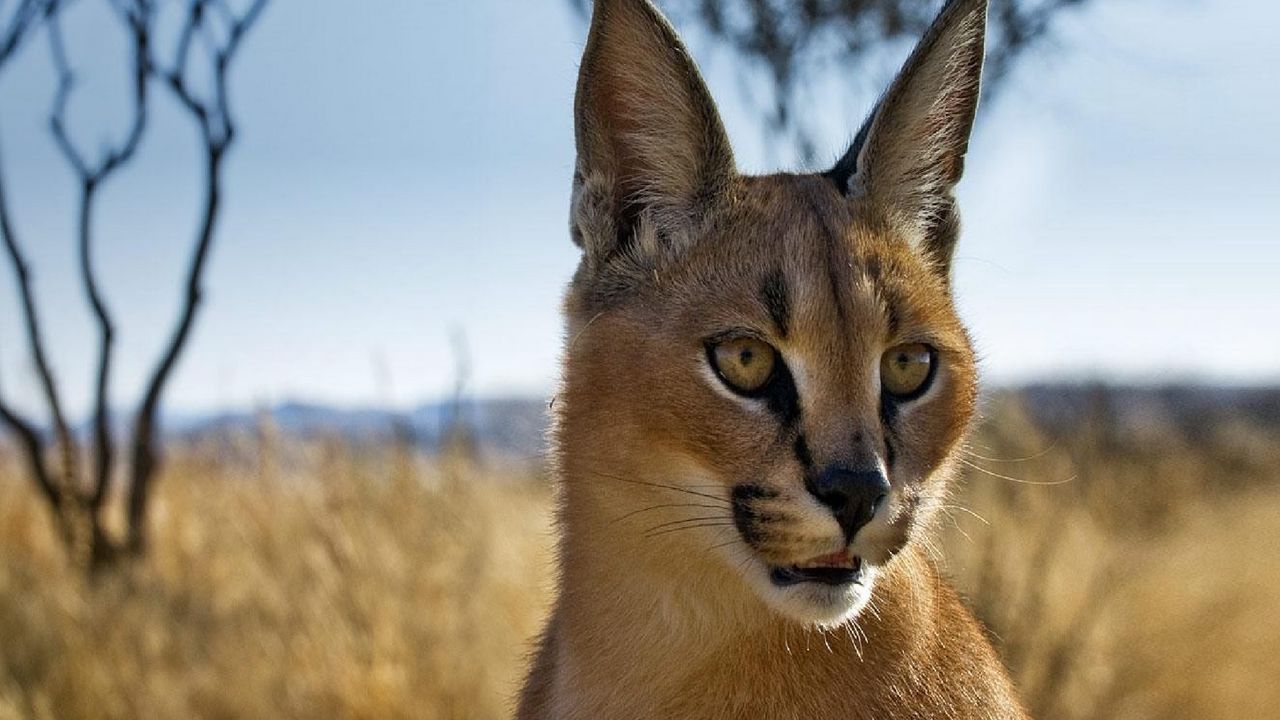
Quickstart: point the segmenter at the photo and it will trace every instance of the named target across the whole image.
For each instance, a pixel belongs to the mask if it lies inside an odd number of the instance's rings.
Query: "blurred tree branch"
[[[942,5],[936,0],[656,0],[677,24],[698,29],[769,79],[773,97],[761,107],[769,131],[776,136],[791,136],[803,156],[811,160],[815,148],[807,130],[789,108],[800,107],[796,96],[816,68],[834,65],[849,67],[851,76],[897,43],[913,42],[924,32]],[[998,90],[1017,60],[1049,38],[1053,23],[1064,10],[1086,4],[1090,0],[991,0],[985,94]],[[585,19],[592,0],[567,0]]]
[[[92,420],[93,450],[92,470],[86,478],[79,468],[79,447],[71,430],[43,339],[30,268],[13,225],[2,173],[0,177],[0,234],[18,286],[28,343],[61,458],[60,468],[49,465],[40,426],[0,399],[0,420],[14,431],[27,458],[31,476],[53,510],[63,536],[74,552],[86,551],[90,566],[100,566],[125,553],[138,554],[146,548],[148,503],[158,464],[157,415],[163,392],[189,339],[200,303],[204,270],[213,243],[221,196],[223,162],[235,135],[227,88],[229,69],[244,37],[260,16],[267,0],[253,0],[239,13],[224,0],[189,0],[172,59],[165,64],[153,55],[157,10],[153,0],[105,0],[129,37],[130,121],[124,136],[91,159],[69,132],[68,112],[77,82],[62,33],[63,0],[23,0],[0,19],[0,71],[37,29],[44,29],[58,82],[48,123],[55,145],[78,181],[77,242],[81,285],[97,326],[98,344]],[[133,424],[128,488],[126,538],[116,542],[105,533],[102,518],[115,472],[115,451],[109,402],[115,325],[94,266],[93,215],[99,188],[134,158],[146,134],[151,82],[155,81],[165,87],[198,127],[205,163],[201,219],[192,248],[177,320],[150,375]],[[193,54],[205,52],[211,76],[199,83],[189,73]]]
[[[109,406],[109,385],[114,337],[114,324],[102,294],[93,264],[92,239],[92,216],[97,193],[103,182],[130,160],[138,148],[146,126],[147,87],[149,39],[152,9],[148,3],[139,3],[136,8],[120,10],[131,35],[132,65],[132,119],[128,133],[118,145],[106,148],[97,163],[90,165],[67,132],[68,103],[75,85],[75,78],[68,60],[57,10],[48,14],[47,31],[52,61],[59,78],[58,87],[50,117],[50,130],[59,149],[75,173],[80,184],[77,220],[78,248],[82,285],[99,330],[99,340],[93,425],[94,443],[94,466],[88,503],[91,510],[96,511],[104,504],[109,488],[114,457]],[[74,476],[79,473],[69,469],[68,474]]]
[[[223,160],[236,134],[227,89],[228,71],[246,33],[257,20],[266,4],[266,0],[255,0],[242,15],[235,15],[224,0],[193,0],[180,39],[173,70],[158,70],[172,93],[197,122],[205,148],[206,177],[203,216],[189,263],[182,309],[167,346],[151,375],[135,423],[132,453],[132,483],[127,510],[130,530],[129,545],[135,551],[144,550],[146,542],[145,514],[157,462],[156,414],[163,390],[189,337],[201,301],[203,272],[213,240],[221,194]],[[199,98],[188,76],[193,34],[201,32],[213,64],[213,88],[209,98]],[[221,42],[213,38],[209,16],[210,7],[218,14],[226,36]]]
[[[70,539],[70,530],[65,514],[67,496],[71,489],[67,480],[76,469],[76,451],[59,392],[45,348],[40,317],[35,301],[30,266],[19,244],[13,224],[4,177],[0,171],[0,232],[3,236],[6,253],[18,288],[26,335],[34,366],[62,456],[61,472],[56,472],[47,465],[44,442],[35,423],[23,417],[0,397],[0,416],[18,435],[27,454],[32,477],[51,506],[64,537]],[[27,39],[41,18],[57,12],[58,2],[46,0],[22,0],[6,19],[0,43],[0,69],[4,66]]]

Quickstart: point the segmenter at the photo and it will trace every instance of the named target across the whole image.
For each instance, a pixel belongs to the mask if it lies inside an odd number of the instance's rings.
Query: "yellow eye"
[[[926,389],[933,375],[934,353],[929,346],[922,344],[904,344],[892,348],[885,352],[881,359],[881,381],[883,389],[890,395],[900,399],[910,399],[923,393]]]
[[[742,393],[749,394],[762,390],[771,379],[778,361],[778,353],[771,345],[755,338],[741,337],[717,342],[709,348],[709,356],[714,368],[720,377],[730,388]]]

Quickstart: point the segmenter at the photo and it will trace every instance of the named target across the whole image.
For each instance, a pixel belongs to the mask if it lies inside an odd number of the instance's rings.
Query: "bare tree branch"
[[[24,451],[31,475],[42,495],[46,497],[61,531],[65,534],[68,528],[63,512],[68,494],[74,490],[68,481],[75,471],[75,449],[44,347],[41,325],[35,302],[30,267],[21,249],[14,231],[3,174],[0,172],[0,233],[3,237],[6,255],[14,274],[21,302],[28,343],[63,454],[62,476],[54,475],[46,462],[44,442],[35,424],[23,417],[0,396],[0,419],[16,433]],[[30,34],[38,18],[57,9],[59,0],[23,0],[13,11],[0,34],[0,69],[4,66]]]
[[[187,342],[202,299],[202,281],[205,267],[212,244],[221,196],[221,173],[226,151],[235,137],[227,90],[227,72],[245,34],[257,20],[267,0],[256,0],[241,16],[236,16],[221,2],[194,0],[179,39],[174,69],[163,75],[178,102],[193,116],[201,130],[206,147],[204,211],[187,271],[183,308],[166,347],[152,374],[135,422],[132,453],[132,481],[127,512],[129,524],[129,545],[135,550],[142,550],[146,543],[145,512],[157,463],[156,436],[156,415],[163,390]],[[197,97],[188,81],[187,70],[193,38],[209,20],[207,11],[210,5],[223,7],[222,13],[229,23],[225,41],[219,46],[211,38],[211,53],[214,76],[212,98],[207,100]]]
[[[55,481],[44,460],[45,449],[43,442],[33,424],[22,417],[4,401],[0,394],[0,418],[17,433],[25,451],[31,473],[41,491],[56,511],[62,506],[63,494],[59,484]],[[42,348],[39,325],[32,298],[29,269],[12,234],[2,176],[0,176],[0,232],[3,236],[8,257],[15,272],[20,294],[23,300],[24,315],[29,339],[35,337],[33,347]],[[43,356],[42,349],[36,354]]]
[[[133,92],[132,119],[128,132],[120,143],[103,151],[102,157],[93,165],[86,161],[67,132],[66,114],[75,79],[68,60],[59,17],[55,13],[47,18],[47,31],[52,60],[59,77],[58,89],[49,121],[51,132],[61,152],[77,174],[80,185],[78,220],[79,258],[82,286],[99,328],[99,351],[96,376],[93,425],[94,445],[94,466],[89,501],[90,509],[96,512],[105,502],[113,473],[114,459],[109,401],[109,389],[115,332],[114,323],[103,296],[93,263],[92,238],[92,218],[97,192],[104,182],[136,153],[146,126],[146,108],[149,66],[149,34],[151,7],[145,0],[127,4],[122,0],[113,3],[130,34],[133,59],[131,79]]]
[[[229,69],[246,33],[260,16],[267,0],[255,0],[239,15],[223,0],[188,0],[188,14],[178,30],[174,62],[162,70],[153,60],[155,0],[106,0],[128,32],[131,50],[131,123],[117,142],[95,153],[85,151],[74,139],[68,119],[77,82],[62,31],[60,13],[69,3],[64,0],[23,0],[7,14],[0,0],[0,68],[42,24],[58,82],[47,121],[53,141],[77,178],[80,193],[77,221],[79,270],[82,288],[97,324],[99,338],[93,424],[93,474],[87,486],[77,467],[78,453],[45,349],[29,266],[13,228],[4,179],[0,173],[0,230],[6,255],[16,277],[31,352],[63,462],[56,472],[46,456],[46,439],[39,424],[24,417],[0,396],[0,422],[14,430],[30,464],[32,478],[54,511],[72,554],[88,548],[89,568],[105,567],[125,550],[143,551],[146,543],[146,511],[157,466],[157,414],[163,392],[190,337],[202,298],[202,280],[214,239],[221,198],[222,166],[235,134],[227,85]],[[185,291],[177,320],[147,382],[133,429],[127,505],[128,533],[123,546],[106,532],[101,517],[114,473],[116,449],[112,435],[109,402],[115,328],[94,263],[93,215],[100,188],[135,157],[147,129],[149,89],[152,80],[159,80],[197,123],[205,153],[203,209],[185,276]],[[192,83],[187,74],[194,51],[206,51],[211,75],[205,83]]]
[[[67,542],[71,542],[71,525],[66,514],[67,496],[50,472],[44,459],[45,453],[44,443],[35,427],[29,422],[20,416],[0,398],[0,419],[17,434],[27,462],[30,474],[40,492],[46,499],[59,532]]]
[[[63,498],[59,488],[54,482],[44,461],[44,446],[39,434],[29,421],[23,418],[0,397],[0,417],[18,436],[24,450],[30,471],[41,492],[56,511],[61,507]]]
[[[22,0],[14,10],[0,35],[0,67],[4,64],[26,38],[28,32],[34,21],[44,13],[47,5],[57,6],[57,0]]]
[[[76,477],[76,450],[70,429],[66,421],[60,396],[46,352],[39,315],[35,301],[30,268],[15,235],[7,199],[7,190],[3,174],[0,172],[0,233],[3,237],[6,251],[18,288],[28,343],[32,358],[55,431],[63,461],[59,480],[52,480],[55,476],[46,470],[41,473],[44,481],[53,483],[59,492],[72,489],[71,479]],[[18,417],[10,408],[2,417],[23,435],[22,426],[32,427],[29,423],[11,422]],[[41,456],[31,461],[44,464]],[[26,446],[30,449],[34,447],[29,441]]]
[[[81,180],[91,175],[87,163],[69,138],[64,125],[67,105],[75,80],[69,68],[61,33],[59,16],[55,13],[50,15],[47,21],[47,33],[52,58],[59,77],[58,87],[49,121],[52,134],[59,148]]]

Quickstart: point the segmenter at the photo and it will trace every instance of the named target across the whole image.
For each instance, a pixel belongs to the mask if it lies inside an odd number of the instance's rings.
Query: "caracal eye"
[[[711,346],[709,356],[713,366],[720,378],[733,390],[746,394],[758,392],[766,386],[772,377],[778,361],[778,353],[771,345],[755,338],[741,337],[718,342]]]
[[[917,343],[894,346],[884,353],[881,359],[881,381],[884,391],[898,399],[913,399],[925,391],[933,375],[934,353],[929,346]]]

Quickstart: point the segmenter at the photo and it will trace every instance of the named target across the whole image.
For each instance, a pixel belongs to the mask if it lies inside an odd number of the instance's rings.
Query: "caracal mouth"
[[[852,554],[846,549],[837,552],[815,557],[790,566],[772,566],[768,569],[770,582],[777,587],[782,588],[808,583],[836,587],[854,584],[860,584],[863,579],[863,563],[861,558]]]
[[[773,565],[756,556],[743,563],[740,555],[733,561],[756,596],[775,612],[802,625],[833,629],[857,616],[870,600],[878,568],[846,549],[835,553],[819,556],[791,565]]]

